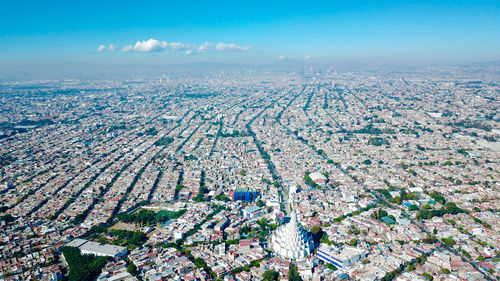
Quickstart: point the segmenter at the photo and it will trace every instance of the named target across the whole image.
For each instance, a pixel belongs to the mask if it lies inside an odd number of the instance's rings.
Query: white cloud
[[[161,41],[151,38],[151,39],[142,41],[138,41],[133,45],[127,45],[122,48],[122,52],[156,52],[163,51],[167,49],[170,49],[174,51],[184,51],[184,55],[190,55],[195,52],[202,53],[214,50],[221,52],[228,51],[245,51],[250,50],[253,46],[241,46],[237,44],[233,43],[225,43],[221,42],[215,45],[214,48],[214,43],[208,42],[203,43],[199,45],[190,43],[172,42]],[[101,45],[98,49],[99,52],[108,51],[113,51],[117,49],[117,46],[110,44],[109,46]]]
[[[280,56],[279,55],[278,60],[284,60],[287,58],[284,56]]]
[[[101,45],[99,46],[97,51],[100,52],[110,51],[111,52],[115,51],[117,48],[118,47],[113,44],[111,44],[107,46],[103,45]]]
[[[304,59],[305,60],[309,60],[318,58],[317,57],[317,55],[315,54],[309,54],[305,56]]]
[[[108,50],[112,52],[116,50],[117,48],[118,47],[113,44],[110,44],[107,48]]]
[[[133,50],[133,46],[129,45],[122,48],[123,53],[124,52],[128,52]]]
[[[206,42],[197,47],[198,52],[206,52],[213,44],[214,43]]]
[[[222,42],[221,42],[216,45],[216,49],[219,51],[246,51],[252,48],[250,47],[252,46],[240,46],[234,43],[227,44]]]
[[[151,39],[143,41],[137,41],[135,45],[134,46],[130,45],[126,46],[122,49],[122,51],[127,52],[131,51],[144,52],[156,52],[161,51],[167,48],[168,47],[168,43],[164,41],[160,41],[151,38]]]
[[[190,44],[186,44],[178,42],[172,42],[170,43],[169,44],[170,48],[175,51],[178,50],[186,50],[191,48],[191,46]]]

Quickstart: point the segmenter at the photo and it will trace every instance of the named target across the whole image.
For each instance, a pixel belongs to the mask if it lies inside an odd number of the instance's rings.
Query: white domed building
[[[327,183],[328,179],[322,174],[318,172],[314,172],[310,174],[309,175],[309,176],[314,183],[321,185],[325,185]]]
[[[271,248],[277,255],[290,260],[300,260],[306,257],[313,251],[315,247],[312,234],[302,227],[298,221],[294,206],[293,207],[290,222],[279,227],[271,236]]]

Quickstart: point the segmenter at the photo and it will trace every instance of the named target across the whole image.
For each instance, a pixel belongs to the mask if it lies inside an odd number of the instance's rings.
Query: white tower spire
[[[291,208],[290,221],[288,224],[282,226],[275,231],[271,237],[271,245],[273,250],[282,257],[294,260],[306,258],[314,248],[314,243],[311,234],[301,226],[298,221],[292,193],[289,193],[289,203]]]

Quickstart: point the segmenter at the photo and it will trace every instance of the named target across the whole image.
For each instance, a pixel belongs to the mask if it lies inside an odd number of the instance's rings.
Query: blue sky
[[[474,62],[500,60],[500,1],[274,1],[107,1],[19,1],[4,1],[0,13],[0,62],[9,64],[79,62],[104,63],[162,63],[205,62],[271,63],[283,58],[314,62],[360,62],[419,63]]]

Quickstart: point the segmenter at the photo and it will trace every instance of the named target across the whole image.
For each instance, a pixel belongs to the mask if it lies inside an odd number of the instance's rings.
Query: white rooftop
[[[108,244],[101,244],[99,243],[77,238],[67,244],[67,246],[76,247],[80,249],[83,253],[88,252],[86,253],[91,253],[99,255],[110,256],[115,256],[122,253],[122,252],[126,251],[126,247],[119,246]]]
[[[314,172],[310,174],[309,173],[309,177],[314,181],[319,180],[327,180],[327,178],[322,174],[318,172]]]

